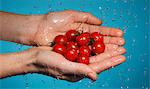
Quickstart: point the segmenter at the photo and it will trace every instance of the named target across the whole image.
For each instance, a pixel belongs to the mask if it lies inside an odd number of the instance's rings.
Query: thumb
[[[77,73],[85,76],[88,78],[89,78],[94,81],[98,80],[97,79],[97,73],[88,66],[84,64],[78,64],[78,67],[76,67],[77,69]]]
[[[98,25],[102,24],[102,21],[97,18],[89,13],[85,12],[75,11],[71,11],[71,10],[67,12],[71,13],[73,15],[74,19],[75,22],[84,23],[93,24],[94,25]]]

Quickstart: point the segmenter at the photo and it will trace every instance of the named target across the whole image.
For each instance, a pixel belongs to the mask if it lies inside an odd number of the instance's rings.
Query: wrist
[[[0,73],[0,78],[3,78],[11,76],[23,74],[36,72],[36,69],[33,65],[34,61],[34,57],[32,57],[32,53],[22,52],[21,53],[17,53],[5,54],[0,55],[0,66],[1,64]]]
[[[38,68],[35,65],[37,57],[36,57],[38,53],[38,51],[33,48],[22,52],[16,53],[4,54],[0,55],[0,64],[2,67],[0,71],[1,72],[0,74],[0,78],[6,77],[9,76],[24,74],[31,73],[36,73],[38,72]]]
[[[34,44],[33,38],[37,31],[39,23],[40,23],[44,15],[21,15],[9,13],[3,12],[1,12],[0,15],[0,22],[1,26],[0,33],[1,36],[0,37],[1,40],[9,41],[18,43],[30,45]]]
[[[36,64],[36,63],[38,52],[36,49],[32,48],[31,49],[24,51],[24,54],[23,52],[24,55],[21,55],[26,57],[22,60],[22,64],[24,71],[23,69],[24,73],[34,73],[38,72],[38,69],[35,64]]]
[[[20,42],[20,43],[30,45],[36,45],[35,41],[34,41],[36,33],[37,33],[39,28],[39,24],[40,24],[42,20],[44,15],[30,15],[32,16],[27,16],[27,19],[26,24],[28,24],[24,26],[26,27],[22,27],[22,29],[20,30],[22,30],[19,36],[21,37],[18,37]]]

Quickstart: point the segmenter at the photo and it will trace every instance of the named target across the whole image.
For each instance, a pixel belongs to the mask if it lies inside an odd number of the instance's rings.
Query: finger
[[[99,28],[101,33],[105,35],[113,36],[117,36],[122,37],[123,35],[123,31],[117,28],[110,28],[102,26],[100,27]]]
[[[68,81],[71,82],[76,82],[84,78],[84,76],[71,75],[65,75],[64,77],[63,75],[63,79]]]
[[[91,68],[84,64],[76,63],[76,69],[73,71],[76,71],[77,75],[83,75],[89,78],[94,81],[97,79],[97,75],[96,72],[91,69]]]
[[[106,59],[107,60],[104,60],[101,62],[94,63],[90,65],[89,66],[98,73],[99,73],[109,68],[113,67],[122,63],[125,61],[125,57],[121,55],[119,56],[118,56]]]
[[[90,59],[90,63],[94,63],[102,61],[107,59],[108,58],[109,58],[120,55],[124,54],[126,51],[123,47],[119,47],[118,49],[109,51],[98,55],[96,56],[91,57]]]
[[[123,38],[119,37],[114,37],[104,36],[104,43],[109,44],[123,45],[125,42]],[[92,33],[90,32],[91,30],[90,25],[82,23],[73,23],[75,24],[71,24],[70,27],[71,28],[75,29],[79,31],[89,32]],[[99,30],[94,30],[94,28],[92,31],[97,31]]]
[[[84,23],[85,23],[91,24],[98,25],[102,24],[102,21],[97,18],[89,13],[77,11],[66,11],[73,15],[74,19],[75,22]]]
[[[104,36],[104,43],[106,44],[110,44],[123,45],[125,44],[125,40],[123,38],[119,37],[112,37]]]
[[[90,26],[90,30],[91,34],[93,32],[99,32],[104,35],[111,36],[115,36],[122,37],[123,35],[123,31],[117,28],[112,28],[101,26],[90,25],[89,28]]]
[[[71,25],[72,28],[77,29],[77,28],[83,31],[92,33],[93,32],[99,32],[104,35],[109,36],[122,37],[123,35],[123,31],[119,29],[114,28],[110,28],[102,26],[91,25],[84,23],[75,23]]]
[[[38,48],[44,50],[52,50],[52,47],[43,46],[39,46]],[[37,48],[37,47],[36,46],[36,48]]]
[[[62,73],[67,74],[73,74],[79,76],[84,76],[88,78],[90,78],[90,79],[95,81],[97,79],[97,75],[95,71],[94,71],[88,66],[84,64],[79,63],[71,62],[67,60],[63,60],[67,62],[68,63],[59,64],[62,66],[66,66],[64,67],[68,70],[62,70],[61,69]]]
[[[112,44],[105,44],[105,52],[112,50],[116,50],[118,47],[118,45]]]

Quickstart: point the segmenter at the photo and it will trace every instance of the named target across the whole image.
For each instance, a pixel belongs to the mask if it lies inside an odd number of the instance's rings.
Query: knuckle
[[[92,14],[87,12],[84,13],[88,16],[92,16]]]

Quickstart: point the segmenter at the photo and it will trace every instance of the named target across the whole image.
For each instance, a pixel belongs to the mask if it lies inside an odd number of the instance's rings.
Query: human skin
[[[97,79],[97,74],[107,69],[115,66],[125,61],[125,57],[120,54],[125,54],[125,49],[121,47],[116,48],[112,50],[113,49],[109,48],[105,50],[107,52],[98,55],[96,56],[90,57],[90,64],[88,65],[83,64],[79,63],[72,62],[67,60],[61,55],[50,50],[52,49],[49,47],[39,46],[41,47],[34,47],[28,50],[21,52],[17,53],[13,53],[0,55],[0,66],[1,64],[0,71],[0,78],[10,77],[11,76],[29,73],[37,73],[46,75],[61,79],[66,80],[71,82],[75,82],[80,80],[84,78],[85,77],[89,78],[94,81]]]
[[[19,43],[27,45],[38,46],[43,46],[41,47],[36,47],[19,53],[1,54],[0,57],[0,66],[1,64],[0,73],[0,78],[4,78],[10,76],[21,74],[32,73],[38,73],[48,75],[53,77],[62,79],[70,81],[77,81],[85,77],[85,76],[93,80],[97,79],[96,73],[99,73],[111,67],[119,64],[125,61],[125,57],[121,55],[125,53],[125,48],[119,46],[124,44],[123,33],[121,30],[117,29],[99,26],[102,22],[91,14],[82,12],[74,11],[64,11],[62,12],[55,12],[49,13],[45,15],[21,15],[13,14],[2,12],[0,12],[0,39],[3,40]],[[49,46],[55,36],[59,34],[66,34],[64,33],[70,29],[75,29],[81,31],[90,32],[96,32],[94,31],[100,32],[105,35],[104,38],[104,42],[106,46],[106,48],[105,52],[99,55],[91,57],[90,64],[86,65],[78,63],[74,63],[67,60],[62,56],[61,55],[54,52],[52,52],[50,47],[43,47],[45,46]]]
[[[92,15],[88,13],[81,12],[75,11],[64,11],[62,12],[54,12],[43,15],[21,15],[13,14],[2,12],[0,12],[0,21],[1,27],[0,32],[1,30],[0,36],[1,34],[0,39],[3,40],[11,41],[23,44],[30,45],[36,45],[41,46],[46,45],[44,46],[50,45],[49,43],[53,41],[54,37],[61,34],[65,34],[68,30],[73,29],[82,31],[87,32],[96,32],[94,31],[100,32],[105,35],[107,35],[108,36],[104,36],[104,43],[110,44],[123,45],[124,43],[124,39],[122,38],[123,34],[123,33],[120,29],[110,28],[102,26],[97,26],[101,24],[103,22]]]

